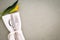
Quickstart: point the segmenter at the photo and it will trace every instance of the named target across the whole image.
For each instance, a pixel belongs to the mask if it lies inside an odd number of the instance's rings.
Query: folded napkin
[[[3,16],[2,17],[3,20],[6,26],[10,33],[9,32],[8,39],[11,40],[25,40],[25,39],[22,32],[21,27],[21,21],[20,17],[19,12],[17,12]]]

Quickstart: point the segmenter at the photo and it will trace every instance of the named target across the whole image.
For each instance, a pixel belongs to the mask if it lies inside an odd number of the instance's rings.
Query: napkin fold
[[[15,12],[15,13],[4,15],[6,16],[2,16],[3,22],[5,23],[6,27],[10,33],[9,32],[8,39],[11,40],[25,40],[25,39],[22,32],[21,27],[21,20],[19,12]]]

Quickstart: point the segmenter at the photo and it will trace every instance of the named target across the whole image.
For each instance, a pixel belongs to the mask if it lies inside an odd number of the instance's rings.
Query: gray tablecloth
[[[60,40],[60,0],[19,0],[20,12],[19,10],[20,14],[22,23],[22,30],[26,40]],[[8,40],[8,38],[7,37],[9,32],[8,31],[4,25],[1,19],[0,21],[0,40]],[[0,0],[0,12],[1,12],[5,9],[10,5],[14,3],[13,2],[17,1],[15,0]]]

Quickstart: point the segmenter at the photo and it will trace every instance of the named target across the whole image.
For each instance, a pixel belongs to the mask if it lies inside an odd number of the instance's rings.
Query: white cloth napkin
[[[25,39],[22,32],[21,27],[21,21],[19,12],[15,12],[15,13],[4,15],[6,16],[2,16],[3,22],[5,23],[6,27],[10,33],[8,35],[8,40],[25,40]]]

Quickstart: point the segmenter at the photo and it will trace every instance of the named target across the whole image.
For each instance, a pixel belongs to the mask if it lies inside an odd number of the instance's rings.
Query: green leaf
[[[10,6],[6,9],[4,11],[1,15],[0,13],[1,16],[11,13],[9,12],[14,9],[18,2],[18,0],[14,3],[12,3],[14,4]]]

